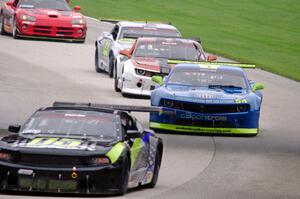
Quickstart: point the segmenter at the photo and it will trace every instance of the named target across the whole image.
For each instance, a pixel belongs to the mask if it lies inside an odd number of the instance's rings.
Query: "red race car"
[[[82,14],[78,13],[81,7],[77,6],[74,7],[74,11],[69,7],[68,0],[13,0],[5,3],[0,7],[0,31],[2,35],[9,33],[11,33],[14,38],[53,38],[59,40],[61,39],[74,41],[83,43],[85,40],[87,28],[85,18]]]

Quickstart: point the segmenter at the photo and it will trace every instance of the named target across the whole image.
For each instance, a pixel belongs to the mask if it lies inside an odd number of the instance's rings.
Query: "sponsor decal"
[[[204,99],[212,99],[216,98],[216,96],[212,94],[204,93],[194,93],[192,94],[194,98],[195,97],[196,97]]]
[[[225,116],[213,116],[203,115],[197,114],[187,113],[183,113],[179,115],[179,118],[185,119],[198,120],[215,121],[227,121],[227,117]]]
[[[66,113],[65,116],[68,117],[86,117],[86,115],[80,114],[70,114]]]
[[[32,175],[33,174],[33,170],[25,169],[19,169],[18,172],[18,174],[25,175]]]
[[[82,146],[82,142],[78,140],[74,139],[64,138],[47,138],[39,137],[30,141],[27,145],[27,147],[46,147],[63,148],[78,148],[81,144]]]
[[[212,129],[207,128],[195,127],[190,127],[178,126],[174,128],[177,128],[175,129],[180,131],[183,130],[195,131],[201,133],[232,133],[232,130],[230,129],[224,129],[210,128]]]

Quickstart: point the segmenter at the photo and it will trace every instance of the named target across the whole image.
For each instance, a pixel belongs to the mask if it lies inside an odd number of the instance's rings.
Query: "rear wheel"
[[[95,54],[95,69],[97,73],[103,73],[103,70],[99,68],[99,58],[98,51],[98,47],[96,47]]]
[[[154,188],[157,182],[159,174],[160,166],[160,162],[161,160],[159,151],[156,152],[155,162],[155,166],[153,176],[151,182],[149,184],[145,185],[147,188]]]
[[[1,35],[5,35],[6,33],[4,29],[4,18],[2,13],[0,13],[0,33]]]
[[[119,195],[123,195],[127,193],[128,188],[129,174],[130,169],[129,160],[127,156],[126,156],[123,163],[122,173],[121,180],[121,184],[120,188]]]

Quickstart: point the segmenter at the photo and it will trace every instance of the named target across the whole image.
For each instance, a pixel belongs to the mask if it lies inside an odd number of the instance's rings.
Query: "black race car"
[[[129,112],[133,111],[156,112],[160,108],[150,107],[118,106],[110,105],[57,102],[52,107],[42,108],[36,111],[23,126],[15,125],[9,127],[9,131],[17,133],[2,138],[0,142],[0,189],[7,190],[38,192],[72,193],[95,194],[117,194],[122,195],[126,193],[128,188],[132,188],[141,185],[152,188],[157,182],[163,151],[163,144],[161,139],[157,137],[152,130],[145,130],[142,126]]]

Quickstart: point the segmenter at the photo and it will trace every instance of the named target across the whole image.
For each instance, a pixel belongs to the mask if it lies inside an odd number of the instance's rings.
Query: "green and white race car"
[[[176,38],[181,37],[181,33],[177,29],[177,28],[169,24],[160,22],[150,22],[128,21],[104,20],[100,20],[103,22],[115,23],[115,24],[111,32],[103,32],[97,39],[95,43],[96,50],[95,51],[95,69],[97,73],[106,72],[113,78],[114,66],[115,62],[120,50],[130,49],[135,40],[139,37],[174,37]]]

